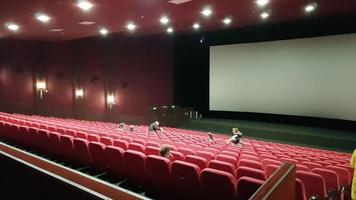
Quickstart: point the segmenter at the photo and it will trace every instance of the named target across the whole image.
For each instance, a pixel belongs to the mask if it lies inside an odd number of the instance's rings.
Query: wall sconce
[[[36,86],[37,89],[39,93],[39,98],[42,99],[44,98],[44,94],[48,92],[48,90],[46,88],[46,82],[44,81],[37,81]]]
[[[83,98],[84,96],[84,90],[82,89],[76,89],[75,94],[76,98]]]
[[[107,97],[107,101],[109,110],[112,110],[115,104],[116,104],[115,100],[115,96],[113,95],[108,95]]]

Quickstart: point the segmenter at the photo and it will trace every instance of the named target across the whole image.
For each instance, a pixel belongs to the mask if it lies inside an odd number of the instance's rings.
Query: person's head
[[[208,135],[209,141],[213,141],[213,138],[212,133],[208,132]]]
[[[119,126],[120,129],[124,129],[125,127],[125,123],[120,123]]]
[[[158,126],[159,126],[159,122],[157,121],[153,122]]]
[[[134,131],[135,126],[134,125],[130,125],[129,128],[130,131]]]
[[[170,148],[169,147],[164,145],[164,146],[161,147],[160,152],[160,156],[165,157],[169,157],[170,153]]]
[[[239,133],[239,129],[235,127],[231,129],[233,130],[232,131],[234,135],[238,134]]]

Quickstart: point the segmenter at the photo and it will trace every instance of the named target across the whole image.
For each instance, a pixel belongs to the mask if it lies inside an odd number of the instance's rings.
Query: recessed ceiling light
[[[168,27],[166,31],[169,33],[173,33],[174,31],[175,30],[171,27],[169,27],[169,29]]]
[[[268,12],[264,12],[260,14],[261,18],[263,19],[267,19],[270,15]]]
[[[306,13],[307,12],[309,13],[315,10],[317,6],[317,4],[315,3],[311,3],[307,5],[306,5],[304,9]]]
[[[127,26],[126,26],[129,31],[133,31],[137,28],[135,24],[133,23],[128,23]]]
[[[62,29],[56,28],[58,29],[50,29],[49,32],[60,32],[64,30]]]
[[[90,1],[83,0],[79,0],[77,4],[78,7],[85,11],[89,11],[93,6],[94,5],[89,2]]]
[[[20,29],[19,25],[18,25],[14,23],[6,23],[6,27],[10,30],[15,32],[19,30]]]
[[[47,15],[42,13],[38,13],[35,15],[37,20],[41,22],[45,23],[49,22],[51,18]]]
[[[232,21],[232,19],[228,17],[226,17],[223,21],[224,24],[229,25]]]
[[[261,7],[262,7],[266,6],[269,2],[269,0],[256,0],[256,4]]]
[[[194,23],[193,26],[193,28],[197,30],[198,29],[200,28],[200,24],[198,23]]]
[[[201,12],[204,16],[208,17],[212,14],[212,10],[210,8],[206,8]]]
[[[162,18],[161,16],[160,22],[165,25],[166,24],[170,23],[169,22],[169,18],[165,16],[163,16]]]
[[[78,24],[83,25],[92,25],[96,23],[97,22],[87,21],[81,21],[83,22],[79,22]]]
[[[100,34],[104,36],[108,34],[109,31],[105,28],[101,28],[99,31]]]

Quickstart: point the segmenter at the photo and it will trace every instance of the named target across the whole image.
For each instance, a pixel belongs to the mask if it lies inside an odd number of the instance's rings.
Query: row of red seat
[[[163,144],[168,144],[173,150],[174,159],[183,160],[197,165],[203,171],[206,167],[218,169],[230,173],[236,180],[242,176],[237,170],[246,168],[253,171],[248,173],[248,176],[263,180],[268,176],[285,161],[297,164],[297,170],[307,172],[307,174],[300,172],[296,173],[303,183],[317,185],[318,191],[310,187],[305,187],[308,197],[313,194],[325,194],[325,191],[333,188],[338,189],[342,186],[350,183],[350,173],[351,169],[346,166],[350,155],[342,153],[288,145],[245,139],[243,147],[229,146],[225,143],[226,136],[217,136],[214,142],[210,142],[206,140],[206,133],[202,132],[193,131],[169,128],[165,128],[164,133],[152,134],[147,134],[147,126],[142,126],[136,127],[134,132],[117,131],[115,125],[100,122],[93,124],[97,126],[98,133],[92,132],[88,134],[82,131],[89,129],[80,123],[93,125],[91,122],[84,122],[76,120],[66,120],[55,118],[51,118],[50,124],[45,120],[49,118],[39,117],[35,117],[37,122],[41,122],[47,125],[38,125],[49,130],[61,132],[60,136],[53,136],[53,133],[48,133],[48,138],[58,142],[58,139],[52,139],[64,136],[63,141],[68,141],[64,135],[72,136],[73,144],[78,143],[79,138],[83,139],[82,143],[101,142],[107,146],[112,145],[119,147],[125,150],[135,150],[143,153],[147,155],[153,154],[158,155],[159,147]],[[53,123],[60,120],[63,124],[68,123],[77,128],[69,128],[65,126],[58,126]],[[24,126],[27,120],[35,120],[28,116],[24,116],[20,115],[21,119],[16,122],[21,121]],[[69,151],[66,157],[70,157],[72,151]],[[327,167],[326,172],[323,168],[320,172],[320,167]],[[76,160],[80,160],[79,156],[76,156]],[[308,180],[316,180],[320,180],[311,182]],[[89,157],[81,155],[82,158]],[[332,165],[338,165],[338,167],[330,166]],[[36,123],[32,121],[30,125]],[[76,126],[78,122],[81,126]],[[317,175],[322,177],[315,178]],[[52,144],[53,147],[57,145]]]

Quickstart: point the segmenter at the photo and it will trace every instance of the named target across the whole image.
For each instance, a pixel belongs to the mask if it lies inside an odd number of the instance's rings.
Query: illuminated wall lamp
[[[48,90],[46,88],[46,82],[44,81],[37,81],[36,86],[37,89],[39,93],[39,98],[42,99],[44,98],[44,94],[48,92]]]
[[[76,89],[75,94],[76,98],[83,98],[84,96],[84,90],[82,89]]]
[[[115,100],[115,96],[113,95],[108,95],[107,97],[107,101],[109,110],[112,110],[115,104],[116,104]]]

